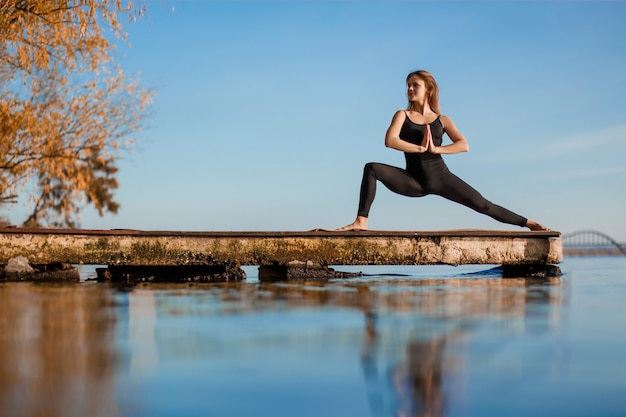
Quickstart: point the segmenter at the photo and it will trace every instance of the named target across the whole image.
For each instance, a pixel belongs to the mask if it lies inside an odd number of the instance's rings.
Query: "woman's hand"
[[[426,145],[427,151],[434,154],[438,154],[439,152],[439,148],[435,146],[433,141],[432,134],[430,127],[431,126],[427,124],[425,129],[424,140],[425,141],[427,141]]]
[[[424,153],[428,151],[429,143],[428,145],[428,140],[429,140],[427,135],[425,131],[423,138],[423,139],[420,145],[415,145],[417,149],[414,153]]]

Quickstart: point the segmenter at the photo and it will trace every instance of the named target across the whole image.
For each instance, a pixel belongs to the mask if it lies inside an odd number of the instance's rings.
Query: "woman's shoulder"
[[[407,117],[407,115],[406,110],[400,109],[398,109],[394,114],[392,120],[394,122],[404,122]]]
[[[453,125],[452,119],[448,116],[446,115],[440,114],[438,118],[440,122],[444,128],[445,130],[446,125]]]

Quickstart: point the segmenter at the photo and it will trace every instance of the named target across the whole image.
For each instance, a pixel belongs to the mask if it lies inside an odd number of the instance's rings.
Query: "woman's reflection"
[[[443,369],[444,353],[446,342],[444,337],[423,341],[413,341],[408,344],[406,351],[406,362],[399,365],[394,374],[394,385],[399,398],[397,417],[411,417],[415,416],[434,417],[442,416],[444,410]]]

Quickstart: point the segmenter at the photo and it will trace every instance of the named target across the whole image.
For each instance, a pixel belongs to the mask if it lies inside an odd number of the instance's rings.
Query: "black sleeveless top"
[[[405,153],[406,170],[415,175],[422,177],[429,174],[441,173],[441,170],[448,171],[441,155],[428,152],[420,153]],[[425,131],[425,124],[413,123],[405,112],[405,120],[400,132],[400,139],[413,144],[421,145]],[[431,132],[435,146],[441,146],[442,144],[444,130],[439,115],[430,125]]]

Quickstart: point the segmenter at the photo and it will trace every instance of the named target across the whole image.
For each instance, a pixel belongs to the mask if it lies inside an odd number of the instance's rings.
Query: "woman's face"
[[[409,78],[407,82],[407,90],[408,100],[411,102],[425,102],[428,92],[425,85],[424,81],[420,78],[415,75]]]

